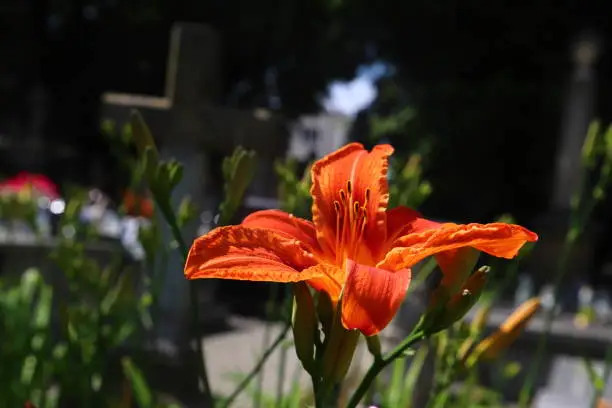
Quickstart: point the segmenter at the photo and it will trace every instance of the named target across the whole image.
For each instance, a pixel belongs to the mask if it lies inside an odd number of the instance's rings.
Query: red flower
[[[151,199],[145,196],[136,195],[133,191],[127,190],[124,195],[123,200],[123,205],[125,210],[128,215],[137,217],[152,218],[154,210],[153,207],[153,203]]]
[[[57,187],[50,179],[43,175],[26,173],[27,172],[22,172],[13,177],[0,182],[0,194],[4,193],[15,194],[22,192],[27,188],[31,188],[33,193],[37,195],[46,197],[52,200],[60,197]]]

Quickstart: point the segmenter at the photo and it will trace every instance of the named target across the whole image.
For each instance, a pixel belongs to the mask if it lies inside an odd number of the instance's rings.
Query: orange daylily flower
[[[411,280],[411,267],[425,258],[435,255],[444,274],[453,274],[462,255],[461,248],[470,247],[497,257],[512,258],[527,241],[536,241],[538,235],[520,226],[502,223],[460,225],[452,223],[439,223],[424,219],[416,211],[403,207],[387,209],[389,197],[387,176],[388,158],[393,152],[391,145],[376,145],[370,153],[361,144],[351,143],[317,161],[311,169],[312,185],[312,222],[278,210],[265,210],[252,213],[240,225],[220,227],[195,240],[190,250],[184,272],[188,279],[213,278],[256,281],[289,282],[305,281],[316,290],[327,292],[335,306],[341,306],[341,321],[345,329],[357,329],[367,336],[375,335],[389,324],[402,302]]]

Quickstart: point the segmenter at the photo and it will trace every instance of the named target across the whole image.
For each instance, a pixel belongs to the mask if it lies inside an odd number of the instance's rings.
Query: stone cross
[[[190,23],[177,23],[172,28],[167,68],[165,96],[156,96],[107,93],[102,96],[101,118],[110,119],[119,124],[127,122],[132,109],[138,109],[151,129],[163,159],[173,158],[181,162],[185,168],[183,180],[175,191],[176,201],[188,194],[204,214],[214,211],[219,199],[218,192],[212,191],[207,152],[214,152],[227,155],[238,145],[257,150],[260,160],[272,162],[271,158],[284,153],[286,139],[282,131],[284,122],[278,117],[265,110],[244,111],[218,106],[222,93],[221,84],[220,47],[217,33],[211,27]],[[159,340],[167,344],[185,344],[188,334],[187,329],[190,303],[188,282],[184,279],[181,255],[175,252],[170,260],[160,300],[160,316],[156,334]],[[202,286],[201,295],[204,304],[200,305],[201,315],[210,322],[217,309],[215,299],[216,281],[198,282],[198,287]],[[196,222],[183,230],[184,239],[190,243],[199,230]],[[170,234],[166,231],[165,242],[171,242]]]

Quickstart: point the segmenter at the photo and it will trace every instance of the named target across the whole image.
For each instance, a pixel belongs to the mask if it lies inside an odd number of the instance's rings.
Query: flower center
[[[338,192],[339,199],[333,202],[336,216],[336,237],[335,248],[336,264],[343,265],[345,259],[349,258],[355,260],[364,255],[363,251],[364,247],[364,235],[367,224],[366,208],[370,197],[370,189],[366,189],[361,200],[354,191],[350,179],[346,185],[346,190],[342,189]]]

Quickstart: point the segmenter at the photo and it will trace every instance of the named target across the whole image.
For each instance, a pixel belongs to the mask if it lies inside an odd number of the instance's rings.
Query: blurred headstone
[[[577,326],[573,314],[561,314],[553,321],[548,337],[546,352],[539,367],[534,386],[534,391],[538,397],[546,401],[556,400],[555,392],[548,392],[550,388],[560,387],[566,376],[576,375],[581,367],[576,368],[576,362],[583,364],[582,359],[587,358],[593,361],[597,371],[606,357],[612,336],[612,329],[600,324],[594,324],[585,327]],[[517,401],[525,380],[525,376],[536,358],[537,347],[545,328],[545,317],[546,313],[543,309],[530,322],[525,330],[505,353],[502,361],[518,363],[522,368],[522,374],[512,378],[507,378],[504,373],[504,364],[498,360],[480,364],[480,379],[485,386],[495,387],[496,391],[502,393],[507,401]],[[491,310],[485,330],[487,334],[497,329],[512,313],[513,308],[496,307]],[[575,384],[566,386],[566,393],[572,393],[568,398],[568,402],[573,398],[582,398],[586,383],[578,377]],[[468,313],[468,321],[474,317],[475,309]],[[607,394],[612,393],[612,383],[608,384]],[[582,403],[576,406],[589,406]]]
[[[291,130],[291,137],[289,145],[288,155],[300,161],[306,161],[313,157],[319,158],[336,150],[348,142],[348,135],[353,119],[348,116],[337,114],[320,114],[318,115],[308,115],[299,117],[294,123]]]
[[[550,210],[537,219],[533,228],[541,236],[529,261],[530,270],[534,273],[539,286],[550,283],[558,270],[558,264],[564,245],[566,233],[569,228],[569,219],[572,197],[580,187],[582,174],[581,151],[589,124],[594,118],[596,95],[596,75],[595,66],[599,56],[599,39],[588,32],[579,36],[572,45],[571,52],[574,68],[569,84],[562,124],[562,131],[557,151]],[[567,265],[568,269],[559,300],[562,304],[562,310],[575,311],[577,307],[579,288],[592,263],[593,257],[593,240],[596,232],[593,225],[590,225],[575,246]]]
[[[583,359],[579,358],[564,356],[557,356],[552,364],[547,387],[541,390],[536,396],[533,407],[538,408],[585,407],[590,406],[595,390],[590,378]],[[592,362],[594,371],[600,376],[604,374],[605,367],[605,363],[601,361]],[[609,378],[606,385],[603,395],[604,399],[612,397],[612,378]]]
[[[214,186],[220,180],[213,180],[210,171],[210,154],[230,155],[237,145],[257,150],[260,161],[272,168],[273,159],[285,153],[287,139],[284,119],[264,109],[249,111],[218,106],[222,96],[222,76],[219,38],[215,30],[208,26],[191,23],[177,23],[172,27],[168,60],[165,96],[157,96],[107,93],[102,96],[101,120],[111,120],[120,125],[128,122],[131,110],[138,109],[153,132],[162,159],[177,159],[185,168],[183,180],[176,189],[173,197],[175,206],[184,196],[189,196],[203,214],[215,213],[221,194]],[[183,258],[179,251],[173,251],[169,260],[160,301],[160,313],[155,337],[169,349],[185,347],[188,337],[190,299],[189,284],[197,285],[201,302],[199,306],[204,324],[216,324],[225,317],[225,312],[215,299],[216,281],[187,282],[183,274]],[[188,244],[198,235],[199,219],[184,227],[182,233]],[[268,189],[261,194],[274,194],[276,187],[267,174],[263,174],[266,181],[261,188]],[[166,243],[174,240],[166,228],[163,238]]]

